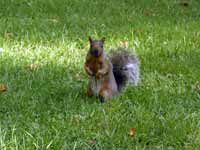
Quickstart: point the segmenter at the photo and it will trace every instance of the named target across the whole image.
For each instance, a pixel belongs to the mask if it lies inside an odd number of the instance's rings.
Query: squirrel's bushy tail
[[[139,61],[137,57],[130,52],[130,50],[123,48],[119,48],[116,50],[111,52],[110,57],[110,59],[113,65],[113,71],[114,75],[118,88],[118,90],[120,90],[124,87],[125,87],[128,82],[132,84],[137,85],[137,84],[139,80]]]

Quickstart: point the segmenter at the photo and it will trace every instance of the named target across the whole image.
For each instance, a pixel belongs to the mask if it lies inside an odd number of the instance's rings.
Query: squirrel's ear
[[[104,44],[105,38],[105,37],[104,36],[101,40]]]
[[[93,41],[94,40],[90,37],[92,36],[89,36],[89,42],[92,43]]]

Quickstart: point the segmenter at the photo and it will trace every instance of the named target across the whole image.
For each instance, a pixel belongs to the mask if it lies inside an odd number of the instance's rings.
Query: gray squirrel
[[[103,102],[106,100],[111,98],[117,94],[125,87],[126,87],[127,83],[131,83],[133,85],[137,85],[139,78],[140,73],[139,72],[139,62],[138,58],[134,55],[126,48],[118,48],[118,49],[111,52],[109,56],[105,53],[104,47],[105,37],[100,40],[94,40],[90,37],[89,36],[90,48],[87,54],[86,59],[84,66],[85,70],[89,76],[89,83],[87,91],[87,95],[90,96],[98,96],[101,102]]]

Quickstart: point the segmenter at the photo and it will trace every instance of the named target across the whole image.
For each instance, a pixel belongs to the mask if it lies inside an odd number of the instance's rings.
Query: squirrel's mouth
[[[91,55],[93,55],[94,57],[98,57],[102,54],[101,53],[100,51],[95,49],[96,50],[91,50]]]

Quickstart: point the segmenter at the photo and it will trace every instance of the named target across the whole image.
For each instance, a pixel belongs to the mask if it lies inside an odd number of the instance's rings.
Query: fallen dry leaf
[[[54,23],[58,23],[59,21],[59,17],[55,16],[51,19],[50,20]]]
[[[30,70],[34,70],[38,68],[40,66],[37,64],[29,64],[31,65],[27,65],[26,68]]]
[[[4,92],[7,91],[7,86],[4,84],[0,84],[0,92]]]
[[[134,32],[141,33],[145,32],[144,31],[144,29],[135,29]]]
[[[58,20],[56,19],[52,19],[50,20],[54,23],[58,23]]]
[[[129,41],[120,41],[120,45],[121,47],[128,48],[129,43],[127,42]]]
[[[87,142],[89,145],[93,145],[97,144],[97,143],[96,139],[90,139],[92,140],[88,140]]]
[[[200,93],[200,81],[196,83],[196,87],[197,91],[199,91]]]
[[[129,130],[129,134],[130,136],[134,136],[135,132],[135,128],[130,128]]]
[[[5,32],[4,34],[4,38],[7,39],[7,40],[12,38],[13,37],[13,33],[9,32]]]
[[[147,10],[145,12],[144,10],[144,15],[147,16],[152,16],[153,15],[151,11]]]
[[[75,75],[75,79],[78,81],[82,81],[82,75],[81,77],[80,73],[78,73]]]
[[[181,4],[180,5],[185,7],[189,6],[189,2],[187,1],[183,1],[179,3]]]

